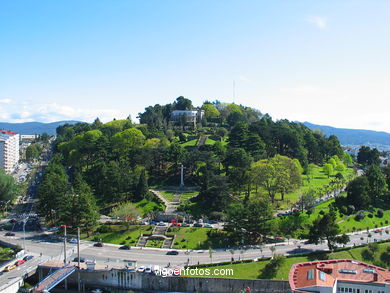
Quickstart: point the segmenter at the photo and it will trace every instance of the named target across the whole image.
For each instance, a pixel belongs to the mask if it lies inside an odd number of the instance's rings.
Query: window
[[[307,280],[313,280],[314,278],[314,269],[310,269],[309,271],[308,269],[307,276]]]
[[[319,275],[319,279],[323,281],[327,280],[326,279],[325,273],[321,271],[320,271]]]
[[[339,271],[340,273],[349,274],[357,274],[357,272],[358,271],[354,270],[340,269]]]
[[[349,288],[349,293],[352,293],[352,288]]]

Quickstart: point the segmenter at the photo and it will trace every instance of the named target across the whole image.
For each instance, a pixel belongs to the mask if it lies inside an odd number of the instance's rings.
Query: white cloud
[[[322,30],[325,30],[327,27],[327,21],[328,21],[326,17],[316,16],[310,16],[305,19],[306,21],[315,25]]]
[[[10,99],[6,98],[4,99],[0,99],[0,103],[7,104],[11,103],[13,101]]]
[[[57,103],[37,104],[31,102],[21,101],[2,108],[0,118],[2,122],[13,122],[17,123],[34,121],[45,122],[51,122],[65,120],[75,120],[88,122],[92,122],[97,117],[104,122],[110,121],[114,118],[120,119],[128,116],[128,113],[123,112],[122,110],[114,109],[105,109],[79,108],[62,105]]]

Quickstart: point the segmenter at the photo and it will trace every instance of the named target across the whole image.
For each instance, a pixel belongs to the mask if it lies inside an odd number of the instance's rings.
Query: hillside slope
[[[385,145],[390,146],[390,133],[370,130],[352,129],[338,128],[327,126],[313,124],[309,122],[303,122],[304,125],[311,129],[319,129],[324,132],[324,134],[328,136],[331,135],[335,135],[339,138],[341,145]]]
[[[78,121],[58,121],[56,122],[48,123],[34,122],[16,123],[0,122],[0,129],[6,129],[21,134],[41,134],[45,132],[49,134],[49,135],[53,135],[56,134],[56,128],[61,125],[68,123],[69,124],[74,124],[80,122]]]

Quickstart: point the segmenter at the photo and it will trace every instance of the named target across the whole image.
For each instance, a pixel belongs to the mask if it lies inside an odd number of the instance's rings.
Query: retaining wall
[[[263,292],[284,293],[291,292],[288,281],[258,280],[234,279],[214,278],[170,277],[162,277],[149,274],[140,273],[124,270],[111,269],[113,270],[90,271],[80,270],[80,279],[85,286],[92,286],[101,288],[108,287],[114,287],[124,289],[135,289],[184,292],[219,293],[237,293],[247,287],[251,288],[252,292]],[[68,278],[68,284],[77,285],[77,271]],[[44,276],[48,269],[43,267],[38,269],[43,271]]]

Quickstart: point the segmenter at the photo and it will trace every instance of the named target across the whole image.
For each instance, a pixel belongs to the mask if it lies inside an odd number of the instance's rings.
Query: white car
[[[163,222],[160,222],[156,225],[159,226],[165,226],[167,225]]]
[[[69,243],[73,244],[77,244],[77,239],[74,238],[70,240]]]
[[[213,228],[213,226],[211,224],[207,223],[203,226],[206,228]]]
[[[144,271],[145,273],[145,268],[146,270],[145,266],[140,266],[142,267],[137,268],[137,272],[143,273]]]
[[[154,271],[152,271],[152,267],[146,267],[144,271],[144,273],[150,274]]]

